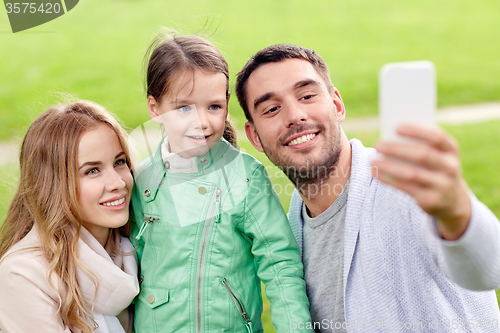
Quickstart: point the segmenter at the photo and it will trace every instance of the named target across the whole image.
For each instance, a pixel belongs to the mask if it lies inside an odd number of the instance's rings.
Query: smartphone
[[[404,142],[408,142],[409,139],[401,137],[396,133],[396,129],[399,125],[404,124],[433,125],[437,102],[436,73],[434,64],[431,61],[424,60],[410,62],[388,63],[382,67],[379,74],[379,107],[381,139],[386,140]]]

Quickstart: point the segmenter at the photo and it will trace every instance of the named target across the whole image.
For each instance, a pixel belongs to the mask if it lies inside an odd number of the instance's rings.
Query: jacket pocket
[[[221,282],[227,292],[234,303],[244,322],[247,330],[249,333],[253,333],[252,327],[251,324],[251,320],[248,315],[240,299],[228,283],[226,278],[224,278]]]
[[[169,301],[169,290],[165,289],[161,289],[142,287],[138,298],[146,305],[153,309],[166,303]]]

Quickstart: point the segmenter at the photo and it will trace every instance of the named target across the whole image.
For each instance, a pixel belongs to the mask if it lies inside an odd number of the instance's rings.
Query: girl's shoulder
[[[240,148],[235,147],[229,144],[229,148],[224,154],[227,164],[231,165],[235,168],[239,169],[240,171],[245,170],[245,173],[250,177],[256,170],[264,167],[262,163],[256,158]]]

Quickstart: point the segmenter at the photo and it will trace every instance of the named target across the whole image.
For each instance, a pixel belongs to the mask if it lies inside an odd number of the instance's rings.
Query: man
[[[426,128],[407,125],[399,128],[399,134],[418,140],[408,144],[381,142],[375,147],[381,155],[354,139],[349,142],[340,124],[344,120],[346,111],[338,90],[332,85],[326,64],[314,51],[294,45],[275,45],[262,50],[250,59],[238,75],[236,86],[237,96],[248,120],[245,126],[247,136],[256,149],[265,153],[273,163],[283,170],[296,187],[289,209],[290,223],[302,251],[305,277],[314,329],[323,332],[411,331],[429,332],[499,331],[500,314],[493,289],[500,286],[500,228],[497,218],[469,192],[462,176],[455,140],[437,128]],[[292,328],[306,323],[291,322]]]

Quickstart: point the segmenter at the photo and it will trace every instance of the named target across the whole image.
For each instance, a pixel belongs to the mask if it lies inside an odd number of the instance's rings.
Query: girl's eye
[[[209,108],[209,110],[217,110],[223,108],[219,105],[211,105]]]
[[[191,110],[191,107],[189,106],[182,106],[178,108],[178,110],[183,112],[187,112]]]
[[[97,169],[99,168],[93,168],[88,170],[84,173],[87,175],[97,174],[99,170]]]

